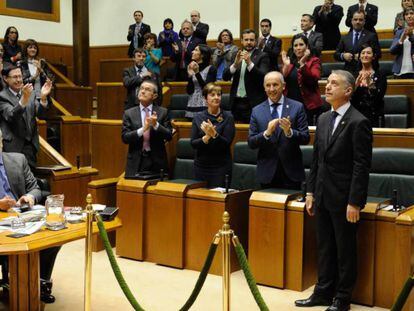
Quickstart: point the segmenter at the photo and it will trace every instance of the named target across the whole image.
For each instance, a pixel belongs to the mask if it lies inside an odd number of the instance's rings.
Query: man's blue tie
[[[331,137],[333,134],[335,122],[336,119],[339,114],[335,111],[332,111],[331,114],[330,119],[329,130],[328,141],[330,141]]]
[[[271,115],[273,120],[274,119],[279,118],[278,111],[277,113],[277,108],[280,104],[279,103],[275,103],[271,105],[272,109]]]

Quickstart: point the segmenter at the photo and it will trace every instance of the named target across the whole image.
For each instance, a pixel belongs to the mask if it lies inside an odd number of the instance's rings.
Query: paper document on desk
[[[45,221],[43,220],[44,221],[30,222],[26,222],[24,228],[14,229],[11,230],[12,232],[17,233],[25,234],[29,235],[34,233],[40,230],[43,225],[44,225]]]
[[[224,194],[225,192],[226,194],[226,189],[222,187],[218,187],[210,189],[212,191],[217,191]],[[228,193],[238,192],[238,190],[234,189],[228,189]]]

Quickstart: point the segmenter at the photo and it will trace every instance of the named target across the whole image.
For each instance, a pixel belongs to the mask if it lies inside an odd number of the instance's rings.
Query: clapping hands
[[[203,121],[200,126],[201,130],[205,133],[205,138],[203,138],[204,141],[204,139],[208,141],[210,138],[214,138],[218,135],[216,129],[216,128],[209,119],[207,121]]]

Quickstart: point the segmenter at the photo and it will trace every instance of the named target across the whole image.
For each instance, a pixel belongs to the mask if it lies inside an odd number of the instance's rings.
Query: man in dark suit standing
[[[357,275],[357,223],[360,218],[360,211],[366,204],[367,193],[372,153],[372,129],[369,121],[350,104],[350,99],[355,87],[355,79],[348,71],[338,70],[332,72],[328,79],[326,87],[326,101],[331,105],[331,109],[320,116],[315,136],[313,160],[308,183],[306,198],[306,209],[310,216],[316,215],[316,223],[318,255],[318,280],[313,293],[308,299],[298,300],[294,303],[300,307],[308,307],[320,305],[329,305],[328,311],[346,311],[350,309],[350,302]]]
[[[339,25],[344,14],[342,6],[334,4],[334,0],[324,0],[324,4],[315,7],[313,14],[316,26],[314,31],[322,33],[323,37],[323,50],[335,50],[336,47],[340,39],[341,35],[339,28]]]
[[[23,153],[32,169],[36,168],[37,154],[39,147],[39,136],[37,126],[36,117],[42,114],[48,107],[51,100],[49,97],[52,87],[52,83],[49,79],[41,88],[40,97],[36,97],[32,83],[23,84],[22,69],[13,65],[9,65],[4,67],[2,71],[3,80],[5,81],[7,86],[0,93],[0,117],[1,119],[0,126],[2,130],[4,139],[3,143],[5,152],[14,152]]]
[[[128,51],[128,55],[131,59],[133,57],[133,53],[136,48],[142,48],[144,43],[144,35],[147,33],[151,33],[151,27],[148,25],[142,22],[143,16],[143,12],[139,10],[136,10],[133,15],[136,22],[136,23],[129,26],[128,32],[127,39],[130,43]]]
[[[322,33],[317,32],[313,30],[314,24],[314,18],[312,15],[308,14],[303,14],[301,20],[301,26],[302,34],[308,38],[308,40],[310,48],[315,56],[320,57],[322,49],[323,49],[323,37]]]
[[[353,17],[355,12],[359,11],[360,12],[364,12],[365,14],[365,29],[371,32],[372,32],[376,33],[375,26],[377,24],[378,14],[378,7],[372,4],[368,3],[367,4],[367,0],[359,0],[359,3],[353,5],[348,8],[346,22],[346,26],[350,27],[350,31],[351,30],[353,29],[352,20]]]
[[[3,136],[0,130],[0,211],[6,211],[10,208],[24,204],[28,204],[32,206],[37,203],[42,199],[41,192],[36,179],[33,175],[30,169],[27,161],[24,155],[20,153],[12,153],[2,152],[3,144]],[[52,303],[56,300],[52,293],[52,286],[51,277],[56,257],[60,249],[60,246],[46,249],[40,251],[40,278],[41,300],[46,303]],[[2,273],[3,277],[2,281],[3,285],[8,283],[8,264],[6,256],[0,256],[0,262],[2,266]]]
[[[129,145],[125,174],[126,178],[134,176],[141,172],[153,172],[158,173],[162,168],[166,173],[168,170],[168,161],[165,146],[165,142],[172,138],[172,134],[167,109],[153,104],[158,95],[157,84],[150,80],[145,80],[140,86],[138,95],[139,105],[124,112],[122,130],[122,139],[124,143]]]
[[[191,62],[192,57],[192,53],[196,46],[202,42],[200,39],[194,36],[193,24],[190,21],[186,20],[181,24],[180,36],[180,40],[172,44],[174,54],[171,57],[172,61],[175,62],[175,68],[174,81],[188,81],[187,65]]]
[[[282,95],[285,86],[283,75],[278,72],[269,72],[264,79],[264,88],[268,98],[261,104],[253,108],[250,124],[248,142],[249,146],[253,149],[259,148],[257,163],[257,178],[263,188],[275,188],[300,189],[301,183],[305,178],[304,170],[301,151],[299,146],[308,144],[310,138],[308,128],[307,117],[302,103],[287,98]]]
[[[375,53],[380,59],[381,55],[381,51],[376,33],[371,32],[365,29],[364,28],[365,20],[365,16],[363,11],[356,11],[353,16],[352,21],[353,29],[346,35],[342,36],[341,40],[338,45],[334,54],[334,58],[339,61],[344,61],[344,69],[350,72],[355,76],[357,76],[359,71],[358,66],[358,54],[360,49],[362,45],[367,44],[371,46]]]
[[[144,63],[146,56],[145,49],[139,48],[134,51],[134,66],[124,69],[123,74],[123,84],[127,91],[127,95],[126,99],[124,103],[124,110],[137,106],[137,96],[139,87],[143,81],[148,80],[152,80],[157,84],[158,88],[158,96],[155,102],[158,105],[160,105],[162,96],[160,79],[158,75],[149,71],[145,66]]]
[[[262,102],[266,99],[265,93],[263,87],[263,79],[265,75],[269,70],[269,57],[266,53],[259,50],[256,46],[257,42],[256,37],[256,33],[251,29],[247,29],[242,32],[241,43],[242,47],[235,56],[230,67],[225,69],[223,76],[223,80],[228,81],[232,80],[232,84],[230,94],[230,103],[233,115],[235,120],[244,123],[249,123],[252,108]]]
[[[270,59],[270,63],[269,70],[274,71],[279,71],[278,61],[281,50],[282,41],[278,38],[275,37],[270,34],[272,26],[272,22],[266,18],[261,20],[260,25],[262,35],[259,39],[258,48],[262,51],[267,53]]]
[[[193,26],[193,30],[194,30],[193,36],[199,39],[200,39],[201,43],[206,43],[207,38],[209,31],[209,25],[205,23],[200,22],[200,14],[198,11],[194,10],[190,13],[191,21],[191,22]]]

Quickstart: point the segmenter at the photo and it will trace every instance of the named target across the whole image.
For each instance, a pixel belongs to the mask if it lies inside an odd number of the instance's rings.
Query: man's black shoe
[[[334,299],[333,303],[325,310],[328,311],[346,311],[350,310],[350,304],[343,301],[339,299]]]
[[[315,294],[312,294],[309,298],[305,299],[297,300],[295,301],[295,305],[298,307],[304,307],[323,306],[329,306],[332,304],[332,300],[331,300]]]
[[[47,281],[41,280],[40,285],[40,298],[42,302],[47,303],[54,303],[55,301],[55,297],[51,294],[52,292],[52,283],[51,281]]]

